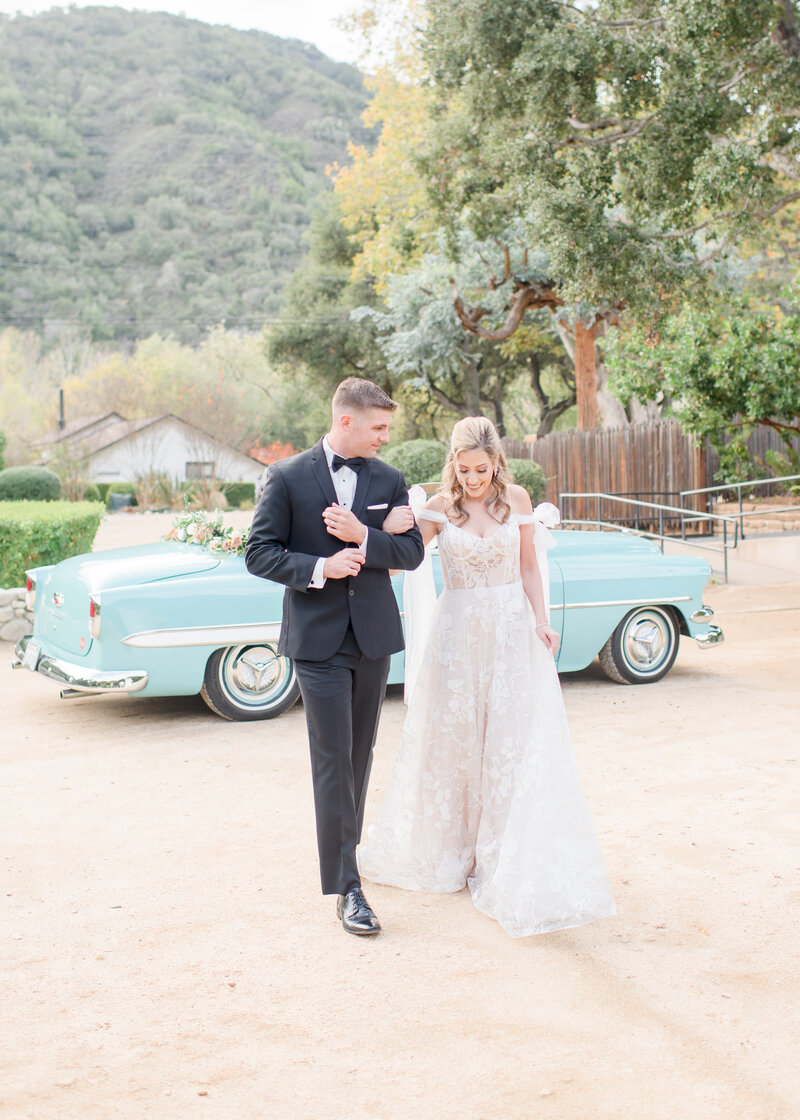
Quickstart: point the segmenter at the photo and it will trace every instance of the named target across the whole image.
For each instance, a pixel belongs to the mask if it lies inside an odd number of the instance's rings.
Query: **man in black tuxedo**
[[[363,935],[378,933],[381,925],[363,895],[356,860],[373,751],[392,653],[403,648],[402,628],[388,569],[415,569],[424,557],[421,537],[408,507],[407,491],[402,474],[375,456],[387,440],[395,403],[374,382],[350,377],[339,385],[332,401],[332,429],[313,449],[272,465],[253,522],[245,556],[249,572],[286,585],[279,651],[294,660],[306,714],[310,745],[322,892],[338,895],[337,912],[347,932]],[[392,534],[381,527],[392,509]]]

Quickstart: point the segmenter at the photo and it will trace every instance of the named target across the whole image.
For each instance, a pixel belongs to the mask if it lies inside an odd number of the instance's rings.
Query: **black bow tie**
[[[358,473],[365,463],[364,457],[356,457],[346,458],[334,453],[332,461],[332,471],[337,472],[341,467],[346,466],[355,472]]]

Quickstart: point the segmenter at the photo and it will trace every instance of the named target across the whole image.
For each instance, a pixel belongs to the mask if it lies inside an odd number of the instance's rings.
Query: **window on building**
[[[187,461],[185,467],[187,480],[198,479],[213,479],[215,476],[215,463],[212,461],[208,462],[200,461],[191,462]]]

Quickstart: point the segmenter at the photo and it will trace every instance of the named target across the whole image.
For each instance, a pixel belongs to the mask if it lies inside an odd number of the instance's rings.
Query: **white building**
[[[54,457],[55,449],[66,442],[88,463],[86,477],[93,482],[130,482],[154,474],[166,475],[176,484],[189,480],[206,478],[227,482],[255,482],[265,468],[259,461],[223,443],[171,414],[128,421],[114,411],[97,417],[75,421],[38,443],[45,463]]]

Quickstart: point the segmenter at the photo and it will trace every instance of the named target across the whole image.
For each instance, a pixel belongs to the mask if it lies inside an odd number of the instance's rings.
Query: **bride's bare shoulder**
[[[511,484],[508,489],[509,500],[511,507],[511,512],[517,514],[530,514],[532,511],[532,505],[530,496],[525,488],[517,484]]]

